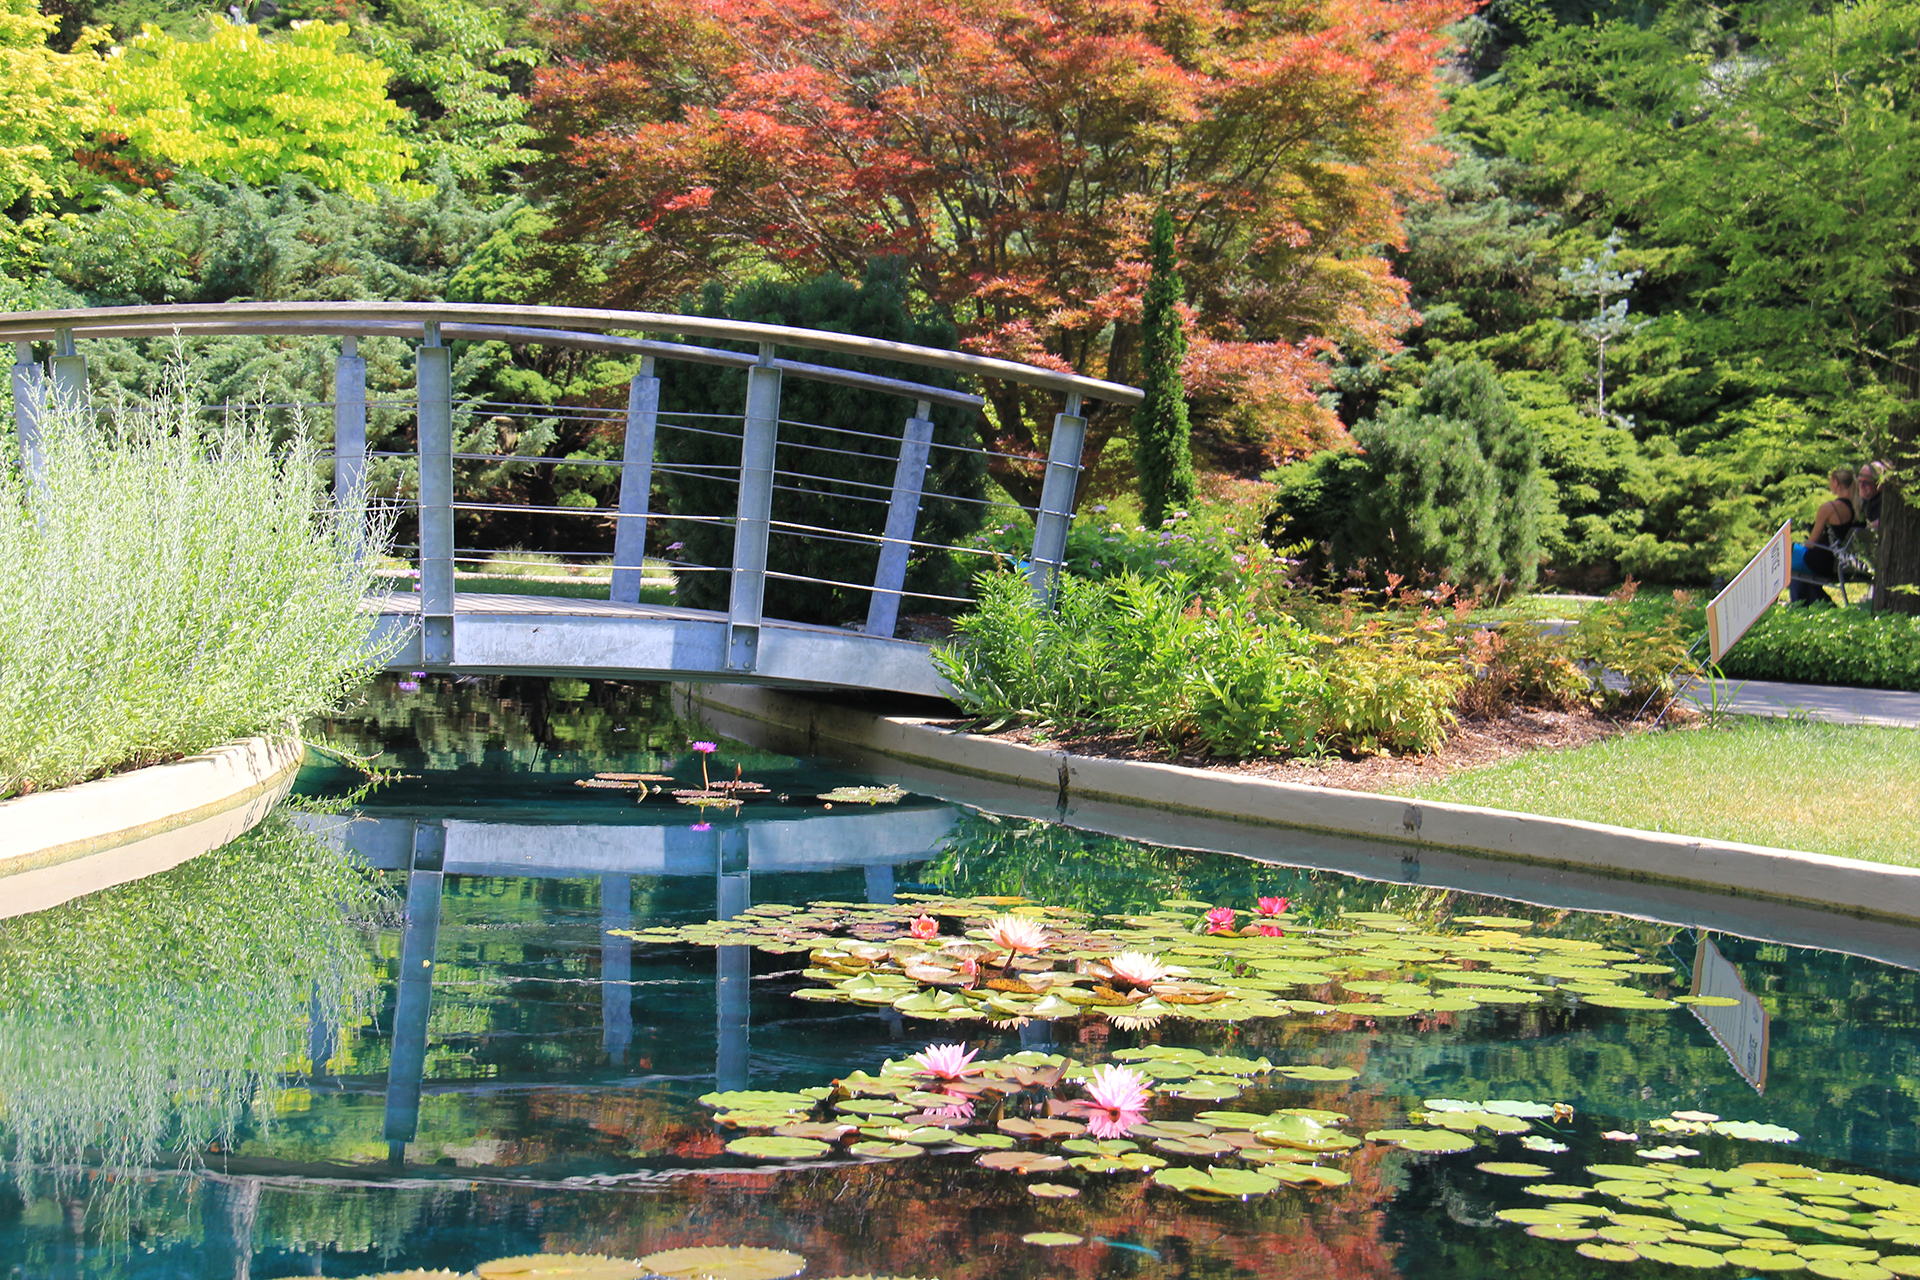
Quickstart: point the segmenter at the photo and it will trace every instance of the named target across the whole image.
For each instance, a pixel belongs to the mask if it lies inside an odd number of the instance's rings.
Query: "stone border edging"
[[[183,760],[0,802],[0,919],[37,911],[92,892],[167,869],[227,843],[260,822],[291,787],[304,750],[297,738],[262,736],[223,746]]]
[[[1639,881],[1708,889],[1725,894],[1841,909],[1856,915],[1920,922],[1920,869],[1443,802],[1423,801],[1182,768],[1172,765],[1088,757],[944,729],[920,717],[886,715],[812,701],[771,689],[728,685],[689,685],[691,700],[805,737],[810,753],[819,745],[836,744],[899,760],[1053,793],[1063,809],[1069,797],[1247,823],[1319,831],[1597,873]]]

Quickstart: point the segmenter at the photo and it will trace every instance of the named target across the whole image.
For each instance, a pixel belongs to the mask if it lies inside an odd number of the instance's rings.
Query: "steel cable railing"
[[[1084,435],[1083,396],[1129,405],[1140,396],[1131,388],[1003,361],[831,333],[686,317],[571,309],[356,303],[105,309],[0,316],[0,335],[16,341],[16,429],[31,466],[39,408],[49,395],[85,401],[86,372],[76,341],[84,337],[263,333],[324,336],[341,342],[332,397],[202,407],[209,414],[244,412],[334,420],[331,459],[339,492],[361,492],[372,477],[404,521],[393,550],[414,560],[423,619],[422,660],[451,661],[456,571],[555,568],[548,554],[521,545],[482,545],[532,521],[558,553],[586,562],[613,602],[637,602],[642,586],[726,577],[698,595],[711,603],[723,591],[729,668],[753,670],[769,581],[817,590],[837,610],[867,605],[866,632],[891,638],[904,600],[966,604],[950,585],[962,564],[1005,554],[969,541],[985,521],[1034,522],[1029,571],[1045,593],[1064,557]],[[983,465],[1042,461],[937,431],[932,406],[978,413],[982,398],[943,386],[777,357],[775,344],[1027,384],[1063,393],[1036,505],[977,491],[952,491],[947,482]],[[537,342],[639,356],[624,408],[456,397],[448,340]],[[743,408],[731,413],[664,408],[656,368],[662,360],[725,366],[746,382]],[[780,413],[782,378],[844,387],[908,410],[892,420],[828,425]],[[356,336],[417,338],[416,394],[370,393]],[[759,343],[759,355],[631,336],[649,332]],[[34,361],[30,343],[52,339],[57,356],[44,368]]]

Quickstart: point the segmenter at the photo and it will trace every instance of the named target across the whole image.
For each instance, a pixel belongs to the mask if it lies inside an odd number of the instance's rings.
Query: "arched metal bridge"
[[[415,343],[413,449],[418,468],[417,590],[375,596],[385,629],[406,635],[391,669],[716,681],[932,695],[945,693],[924,646],[894,638],[912,552],[933,545],[915,538],[922,502],[967,500],[922,489],[934,442],[931,405],[982,406],[979,395],[775,356],[777,347],[860,356],[1037,388],[1064,397],[1052,430],[1029,564],[1036,591],[1048,592],[1063,560],[1078,482],[1088,399],[1132,406],[1143,398],[1135,388],[1003,360],[840,333],[672,314],[558,307],[352,302],[144,306],[0,314],[0,338],[17,344],[12,376],[17,432],[29,472],[38,467],[40,422],[51,397],[75,406],[88,403],[86,339],[224,335],[327,336],[340,340],[331,407],[336,491],[359,492],[369,462],[367,376],[358,340],[378,336]],[[551,509],[550,514],[615,520],[611,586],[605,601],[459,591],[455,563],[497,550],[455,547],[455,512],[497,508],[457,493],[455,459],[470,462],[618,467],[617,510]],[[451,342],[488,340],[641,356],[623,416],[624,452],[619,463],[456,452]],[[789,525],[773,517],[775,487],[808,478],[781,440],[783,421],[780,390],[787,378],[893,393],[916,406],[905,422],[874,422],[860,435],[899,441],[884,530],[879,535]],[[701,610],[642,602],[647,523],[665,517],[723,522],[734,536],[726,610]],[[738,462],[725,477],[738,491],[733,511],[650,512],[659,432],[696,429],[739,436]],[[746,398],[737,417],[688,426],[660,409],[659,361],[679,361],[746,371]],[[878,545],[873,581],[854,583],[768,573],[768,544],[773,536],[854,538]],[[868,593],[868,618],[859,629],[802,623],[765,615],[768,576],[787,576]],[[460,404],[458,409],[533,417],[532,407]],[[759,354],[692,344],[701,340],[755,344]],[[35,343],[51,344],[50,359],[38,361]]]

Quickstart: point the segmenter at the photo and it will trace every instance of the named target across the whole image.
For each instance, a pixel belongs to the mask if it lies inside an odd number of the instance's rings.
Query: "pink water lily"
[[[1007,914],[993,919],[988,926],[988,939],[997,947],[1013,954],[1034,954],[1044,948],[1048,940],[1048,933],[1038,922],[1026,917]]]
[[[1276,937],[1285,937],[1285,930],[1280,926],[1268,924],[1258,925],[1258,932],[1261,936]]]
[[[1207,933],[1214,934],[1231,931],[1234,927],[1237,913],[1230,907],[1217,907],[1207,912],[1205,918]]]
[[[1103,1140],[1125,1137],[1132,1128],[1145,1121],[1144,1111],[1094,1111],[1087,1114],[1086,1119],[1089,1133],[1096,1139]]]
[[[1283,896],[1279,897],[1270,897],[1262,896],[1257,901],[1257,913],[1262,916],[1270,917],[1280,915],[1287,911],[1289,904],[1289,899]]]
[[[1085,1082],[1089,1112],[1105,1112],[1112,1116],[1128,1112],[1143,1113],[1151,1097],[1145,1077],[1127,1067],[1109,1064],[1096,1069]]]
[[[939,933],[939,924],[934,918],[923,914],[911,921],[909,928],[911,936],[917,939],[925,940],[935,938]]]
[[[982,1067],[972,1064],[978,1050],[968,1051],[963,1044],[930,1045],[926,1050],[913,1055],[913,1060],[921,1066],[923,1074],[940,1081],[959,1081],[981,1071]]]
[[[711,754],[717,752],[717,744],[707,741],[695,741],[690,744],[691,750],[703,754]]]

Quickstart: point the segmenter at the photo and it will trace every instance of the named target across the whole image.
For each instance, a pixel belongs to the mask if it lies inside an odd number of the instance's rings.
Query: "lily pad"
[[[1297,1081],[1328,1082],[1344,1081],[1358,1078],[1359,1072],[1349,1068],[1332,1068],[1320,1066],[1282,1066],[1274,1068],[1275,1073]]]
[[[976,1163],[984,1167],[1027,1175],[1044,1172],[1053,1172],[1067,1167],[1067,1160],[1058,1156],[1029,1151],[992,1151],[976,1157]]]
[[[1638,1260],[1640,1256],[1634,1248],[1621,1244],[1598,1242],[1588,1242],[1578,1245],[1576,1250],[1580,1255],[1597,1260],[1615,1262],[1629,1262]]]
[[[725,1112],[789,1113],[810,1111],[816,1103],[814,1098],[802,1093],[767,1091],[731,1091],[707,1093],[696,1100],[701,1104]]]
[[[853,1144],[850,1150],[855,1155],[876,1159],[898,1159],[912,1157],[922,1153],[923,1147],[912,1143],[880,1141],[865,1141]]]
[[[1178,1191],[1233,1197],[1267,1194],[1279,1189],[1281,1183],[1277,1177],[1242,1169],[1201,1169],[1179,1167],[1157,1170],[1152,1177],[1156,1184]]]
[[[1793,1130],[1780,1126],[1761,1123],[1719,1120],[1711,1123],[1710,1127],[1713,1132],[1727,1136],[1741,1139],[1774,1143],[1791,1143],[1799,1140],[1800,1134]]]
[[[984,1149],[1009,1149],[1016,1146],[1016,1140],[1004,1134],[993,1132],[980,1132],[976,1133],[954,1133],[950,1139],[953,1143],[966,1147]]]
[[[1505,1177],[1537,1178],[1547,1176],[1552,1172],[1549,1168],[1534,1163],[1520,1162],[1483,1162],[1476,1167],[1484,1173]]]
[[[1345,1171],[1318,1165],[1287,1164],[1269,1168],[1267,1172],[1284,1183],[1328,1187],[1344,1186],[1351,1182],[1351,1176]]]
[[[1052,1183],[1039,1182],[1028,1184],[1026,1189],[1029,1194],[1041,1198],[1056,1199],[1077,1198],[1081,1193],[1079,1189],[1068,1185]]]
[[[824,1155],[831,1149],[828,1143],[814,1139],[772,1136],[750,1136],[736,1139],[726,1144],[726,1150],[736,1155],[774,1159],[806,1159]]]
[[[700,1247],[665,1251],[640,1258],[638,1264],[642,1271],[674,1280],[782,1280],[799,1274],[805,1268],[805,1259],[798,1254],[772,1249],[745,1247]]]
[[[1424,1129],[1371,1130],[1365,1134],[1366,1140],[1384,1142],[1408,1150],[1426,1152],[1456,1152],[1470,1150],[1477,1144],[1465,1135],[1444,1130]]]
[[[1044,1247],[1059,1247],[1075,1245],[1083,1243],[1084,1237],[1075,1234],[1060,1232],[1032,1232],[1021,1236],[1023,1242]]]
[[[649,1268],[642,1263],[599,1255],[542,1254],[502,1258],[479,1264],[474,1273],[484,1280],[636,1280],[649,1274]],[[796,1269],[777,1273],[788,1276],[798,1273]],[[414,1274],[429,1275],[436,1273],[420,1272]]]

